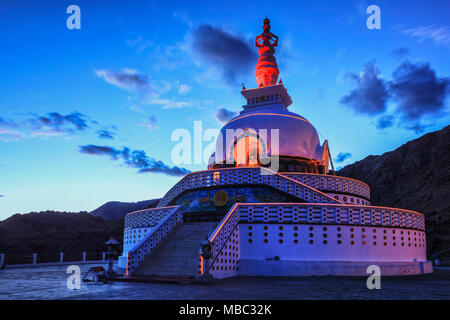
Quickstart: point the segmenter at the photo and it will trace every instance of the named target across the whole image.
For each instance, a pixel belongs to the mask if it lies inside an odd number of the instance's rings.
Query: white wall
[[[256,259],[260,260],[271,259],[278,255],[281,260],[326,261],[375,261],[398,262],[409,262],[426,261],[426,255],[425,232],[421,231],[397,228],[346,226],[348,225],[316,225],[294,224],[257,224],[241,223],[239,230],[239,259]],[[337,244],[340,239],[341,243]]]

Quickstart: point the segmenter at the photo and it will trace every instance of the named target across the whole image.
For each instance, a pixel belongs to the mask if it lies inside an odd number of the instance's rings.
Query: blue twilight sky
[[[19,213],[49,209],[66,211],[91,210],[109,200],[136,201],[160,197],[188,170],[203,170],[207,163],[175,165],[171,159],[171,150],[176,144],[170,137],[176,128],[185,128],[192,132],[195,121],[203,121],[203,129],[218,128],[245,103],[240,93],[242,81],[248,89],[255,86],[254,70],[258,53],[253,46],[254,37],[262,32],[262,21],[267,15],[271,20],[272,32],[278,35],[280,44],[276,51],[281,77],[294,102],[290,109],[314,123],[322,139],[329,139],[336,166],[340,167],[373,154],[381,154],[425,133],[440,129],[449,123],[448,95],[450,91],[450,38],[449,1],[162,1],[1,0],[0,9],[0,219]],[[381,30],[368,30],[366,8],[373,3],[381,8]],[[66,9],[73,3],[81,8],[81,30],[68,30]]]

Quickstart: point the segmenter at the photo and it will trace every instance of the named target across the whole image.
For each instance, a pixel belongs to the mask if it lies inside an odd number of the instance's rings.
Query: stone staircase
[[[147,276],[170,277],[195,277],[198,275],[199,257],[199,251],[201,248],[201,242],[214,231],[219,222],[197,222],[193,223],[182,223],[175,227],[168,236],[161,244],[159,248],[140,265],[132,276]]]

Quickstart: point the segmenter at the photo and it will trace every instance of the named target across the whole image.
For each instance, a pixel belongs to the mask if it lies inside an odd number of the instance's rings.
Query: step
[[[214,231],[219,222],[196,222],[194,223],[182,223],[176,226],[172,232],[162,242],[151,256],[150,256],[138,267],[133,276],[150,276],[193,277],[198,276],[199,252],[201,248],[201,242]]]

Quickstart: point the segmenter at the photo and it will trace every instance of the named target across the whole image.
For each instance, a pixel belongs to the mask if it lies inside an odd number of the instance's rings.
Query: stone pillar
[[[64,258],[64,254],[65,253],[61,252],[59,254],[59,262],[62,263]]]
[[[82,262],[85,262],[86,260],[86,252],[82,252]]]
[[[37,262],[37,253],[33,253],[32,256],[32,264],[36,264]]]
[[[105,261],[106,259],[106,253],[104,252],[102,252],[102,261]]]
[[[1,253],[0,256],[0,269],[3,269],[5,264],[5,254]]]

